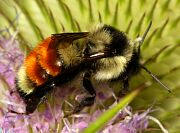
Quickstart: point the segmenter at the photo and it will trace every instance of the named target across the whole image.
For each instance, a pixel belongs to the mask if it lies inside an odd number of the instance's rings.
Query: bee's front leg
[[[73,113],[77,113],[81,111],[84,107],[93,105],[94,104],[95,96],[96,98],[96,93],[90,80],[91,74],[90,72],[85,72],[83,78],[83,86],[86,91],[87,91],[87,95],[83,98],[82,99],[77,106],[75,106]]]
[[[93,105],[95,100],[96,94],[96,93],[90,80],[91,76],[91,72],[85,72],[83,76],[83,86],[87,93],[88,94],[84,96],[77,105],[76,105],[71,113],[65,116],[66,117],[79,112],[85,107]]]
[[[127,76],[125,76],[122,80],[122,88],[119,93],[118,96],[119,97],[121,97],[127,94],[129,90],[129,80]]]

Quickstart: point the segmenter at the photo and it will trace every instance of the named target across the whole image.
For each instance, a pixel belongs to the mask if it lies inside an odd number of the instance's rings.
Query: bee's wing
[[[51,46],[50,44],[48,48],[52,48],[56,47],[56,45],[61,43],[62,41],[62,45],[64,43],[68,44],[72,44],[73,41],[83,38],[88,36],[89,32],[76,32],[72,33],[66,33],[52,34],[51,37],[54,41],[53,40]]]
[[[52,34],[52,37],[56,37],[54,38],[57,39],[59,41],[67,42],[71,42],[75,40],[83,38],[88,36],[89,32],[75,32],[73,33],[64,33],[56,34]]]

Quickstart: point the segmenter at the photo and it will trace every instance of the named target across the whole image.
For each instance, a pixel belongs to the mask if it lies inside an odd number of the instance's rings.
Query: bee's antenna
[[[161,85],[167,90],[168,90],[169,93],[172,93],[171,89],[169,88],[158,79],[157,76],[156,76],[144,66],[142,65],[139,66],[146,71],[151,77]],[[140,54],[140,47],[143,43],[146,37],[146,36],[150,29],[152,24],[152,22],[151,20],[145,32],[142,37],[137,39],[137,40],[139,43],[138,52],[139,50],[138,54],[139,52]]]
[[[142,45],[147,35],[147,34],[149,31],[152,25],[152,21],[151,20],[145,32],[141,38],[141,40],[139,42],[139,47]]]
[[[142,37],[139,37],[139,33],[135,41],[135,43],[138,43],[138,47],[136,48],[138,48],[138,52],[140,55],[140,48],[144,41],[147,35],[147,34],[149,31],[152,25],[152,21],[151,20],[145,32]]]
[[[161,85],[170,93],[172,93],[171,89],[169,88],[158,79],[157,76],[156,76],[150,71],[148,69],[142,65],[139,66],[146,71],[151,77]]]

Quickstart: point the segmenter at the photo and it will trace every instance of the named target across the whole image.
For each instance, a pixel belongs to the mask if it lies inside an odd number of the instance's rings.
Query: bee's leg
[[[95,96],[96,98],[96,93],[90,80],[91,74],[90,72],[85,72],[83,78],[83,85],[88,94],[83,98],[82,99],[79,103],[80,104],[76,105],[73,111],[73,114],[76,113],[80,112],[84,107],[93,105],[94,104]]]
[[[119,97],[121,97],[125,95],[125,93],[126,95],[129,90],[129,81],[127,75],[122,81],[122,90],[120,92]]]

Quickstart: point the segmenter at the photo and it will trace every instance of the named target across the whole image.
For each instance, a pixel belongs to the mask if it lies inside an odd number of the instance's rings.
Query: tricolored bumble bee
[[[148,72],[155,80],[162,84],[154,75],[143,66],[139,63],[140,55],[140,47],[145,37],[151,26],[151,23],[150,23],[144,35],[140,40],[135,42],[131,41],[128,38],[125,33],[118,30],[111,26],[107,25],[101,25],[96,28],[90,32],[83,32],[67,33],[53,34],[49,37],[44,40],[32,50],[26,58],[25,57],[24,63],[20,68],[17,74],[16,82],[17,90],[24,101],[26,105],[26,110],[25,114],[33,113],[44,96],[50,91],[56,87],[68,82],[74,79],[76,75],[82,72],[83,74],[83,87],[89,94],[82,99],[78,105],[76,105],[72,113],[76,113],[82,110],[85,106],[89,106],[93,104],[96,96],[96,92],[91,81],[91,79],[104,82],[105,81],[112,81],[118,79],[122,81],[123,85],[123,90],[127,91],[129,87],[129,83],[128,82],[131,76],[139,72],[140,68],[142,68]]]

